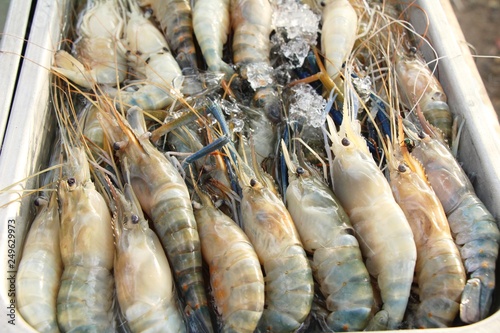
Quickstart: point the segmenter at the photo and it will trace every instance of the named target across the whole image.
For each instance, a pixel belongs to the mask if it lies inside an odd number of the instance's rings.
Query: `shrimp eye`
[[[305,173],[305,170],[301,167],[297,167],[296,172],[298,175],[301,175]]]
[[[138,215],[134,214],[131,215],[131,220],[133,224],[137,224],[139,222],[139,218]]]
[[[326,5],[325,1],[320,1],[320,6],[325,7]]]
[[[68,178],[67,183],[69,186],[72,186],[76,184],[76,179],[72,177],[70,178]]]
[[[400,164],[398,167],[398,171],[402,173],[406,172],[407,168],[404,164]]]
[[[41,206],[47,203],[47,199],[42,196],[37,197],[34,201],[34,205],[37,207]]]
[[[422,131],[421,130],[418,134],[418,136],[420,139],[424,139],[425,137],[425,133]]]
[[[255,179],[251,179],[250,182],[250,186],[253,187],[257,184],[257,181]]]
[[[343,146],[349,146],[350,144],[350,142],[347,138],[343,138],[341,142]]]
[[[417,48],[413,46],[409,48],[409,50],[410,54],[415,55],[417,52]]]

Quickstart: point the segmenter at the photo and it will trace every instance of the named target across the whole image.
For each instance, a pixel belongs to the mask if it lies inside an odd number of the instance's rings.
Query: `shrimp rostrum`
[[[461,299],[460,318],[467,323],[472,323],[483,319],[489,314],[496,277],[495,271],[500,241],[500,232],[496,220],[477,196],[469,179],[447,146],[437,139],[437,135],[418,112],[423,129],[428,134],[420,133],[419,137],[415,136],[416,146],[412,151],[412,155],[421,162],[424,167],[430,183],[441,203],[447,216],[451,231],[460,252],[467,274],[468,279]]]
[[[403,141],[402,123],[400,123],[400,143],[395,140],[393,151],[388,144],[389,151],[387,155],[390,174],[390,184],[396,200],[405,213],[413,233],[417,250],[417,258],[415,271],[418,288],[418,303],[415,308],[408,311],[408,320],[414,328],[449,327],[459,312],[460,300],[465,284],[465,272],[458,249],[453,239],[445,212],[438,198],[428,182],[422,166],[415,158],[410,155]]]
[[[125,184],[123,193],[117,189],[111,188],[115,208],[114,223],[114,228],[116,251],[114,270],[117,297],[120,308],[132,332],[169,332],[182,333],[186,330],[182,316],[177,306],[175,289],[172,275],[167,258],[156,234],[149,228],[147,220],[143,216],[142,211],[130,185]]]
[[[374,161],[365,141],[361,135],[358,121],[350,119],[348,112],[343,118],[343,122],[338,132],[331,117],[327,118],[330,132],[331,148],[335,156],[332,167],[333,181],[333,190],[349,217],[354,228],[369,273],[377,280],[378,286],[383,304],[382,309],[374,318],[387,317],[387,328],[394,329],[400,326],[407,306],[413,277],[416,259],[416,248],[411,229],[403,212],[394,199],[389,183]]]
[[[290,159],[285,147],[283,150],[288,168],[289,183],[286,192],[286,202],[287,208],[291,215],[306,251],[313,254],[312,266],[314,278],[319,282],[321,292],[325,296],[327,308],[330,312],[326,320],[327,327],[335,332],[344,331],[359,331],[364,329],[369,321],[374,303],[374,297],[369,274],[364,264],[358,242],[353,233],[351,222],[332,191],[313,169],[301,167]]]
[[[171,265],[181,298],[185,305],[185,312],[189,326],[212,331],[212,326],[208,308],[202,273],[202,259],[199,236],[188,189],[180,173],[168,159],[151,144],[140,108],[132,108],[128,110],[129,116],[143,121],[135,123],[138,128],[132,129],[126,119],[115,110],[113,106],[103,104],[103,111],[100,118],[106,135],[116,151],[121,163],[122,172],[129,175],[131,185],[143,210],[150,217]]]

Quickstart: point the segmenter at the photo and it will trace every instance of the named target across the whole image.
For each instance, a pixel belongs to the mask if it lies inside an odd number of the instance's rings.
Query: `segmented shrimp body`
[[[192,72],[196,72],[198,67],[194,42],[193,22],[191,6],[189,0],[168,0],[164,1],[156,0],[137,0],[141,6],[148,6],[153,10],[153,14],[159,23],[174,54],[176,59],[183,71]]]
[[[125,90],[118,91],[106,90],[114,95],[118,95],[118,100],[130,106],[138,106],[143,109],[154,110],[160,109],[172,103],[181,93],[177,90],[181,87],[174,87],[174,80],[182,75],[181,69],[172,55],[164,36],[154,25],[151,21],[146,18],[137,4],[130,1],[130,12],[128,12],[128,19],[124,39],[126,46],[129,61],[137,77],[135,83],[139,86],[138,90],[130,92]]]
[[[421,56],[417,53],[406,55],[399,51],[396,55],[395,71],[396,71],[398,84],[402,91],[402,95],[406,97],[406,102],[408,106],[412,105],[417,101],[426,120],[432,125],[441,131],[447,144],[451,144],[452,122],[453,124],[452,116],[447,101],[447,97],[441,85],[436,77],[431,71]]]
[[[59,332],[56,316],[56,302],[60,279],[63,270],[59,246],[59,216],[57,200],[57,196],[54,192],[48,201],[37,199],[40,209],[29,230],[23,250],[23,255],[20,262],[16,276],[16,299],[18,311],[33,328],[40,332]]]
[[[254,179],[244,178],[241,208],[243,229],[253,245],[264,271],[265,291],[265,304],[263,314],[257,328],[258,332],[294,332],[301,326],[310,311],[314,292],[312,272],[298,234],[290,215],[283,203],[272,191]]]
[[[76,46],[77,59],[63,49],[56,53],[53,70],[63,75],[77,84],[90,89],[95,83],[114,86],[121,82],[125,79],[127,71],[127,64],[125,55],[119,48],[117,44],[120,39],[123,32],[124,21],[122,16],[119,11],[117,0],[96,0],[87,2],[89,7],[83,16],[78,30],[80,38]]]
[[[492,299],[492,295],[495,285],[495,272],[500,240],[500,232],[495,219],[477,196],[469,179],[452,154],[448,147],[437,139],[426,136],[419,140],[417,146],[413,149],[412,153],[422,164],[430,182],[446,213],[452,234],[459,249],[467,274],[468,280],[463,293],[461,301],[460,315],[462,320],[469,323],[478,321],[486,317],[489,311]]]
[[[113,144],[121,161],[123,172],[130,175],[130,183],[143,209],[151,219],[172,267],[180,295],[186,306],[185,312],[189,326],[204,330],[212,331],[212,326],[209,314],[202,273],[202,258],[199,237],[189,194],[186,184],[178,171],[166,157],[152,145],[144,128],[137,129],[138,133],[131,129],[126,120],[113,109],[113,114],[103,114],[101,118],[106,135]],[[133,108],[129,113],[140,111]]]
[[[404,212],[412,229],[417,250],[417,258],[415,270],[418,289],[418,304],[415,310],[409,312],[408,316],[412,326],[420,328],[449,327],[459,312],[460,300],[465,284],[465,272],[458,249],[453,240],[445,213],[439,200],[427,181],[424,171],[420,163],[410,156],[405,148],[395,148],[394,154],[389,154],[390,181],[392,190],[396,200]]]
[[[227,41],[231,26],[230,25],[229,4],[231,0],[211,0],[207,1],[201,0],[197,0],[193,7],[193,24],[194,32],[209,70],[216,72],[221,72],[225,73],[228,79],[234,72],[231,66],[226,63],[222,60],[223,54],[223,46]]]
[[[383,304],[382,311],[388,314],[387,328],[392,329],[397,328],[400,324],[407,306],[416,260],[416,249],[412,231],[403,212],[394,199],[391,189],[387,180],[372,158],[365,141],[360,134],[359,123],[351,121],[348,116],[344,116],[342,124],[338,133],[331,118],[327,118],[331,134],[332,144],[331,148],[335,156],[332,168],[334,191],[348,215],[354,228],[363,255],[366,259],[366,266],[370,274],[377,279]]]
[[[203,193],[199,193],[202,205],[195,205],[195,215],[200,235],[202,254],[209,267],[212,291],[217,311],[221,317],[221,332],[254,332],[261,317],[264,307],[264,279],[258,257],[252,245],[245,234],[235,222],[213,206],[209,197]]]
[[[330,312],[327,318],[327,326],[335,332],[344,331],[362,331],[368,323],[374,302],[374,297],[369,275],[362,258],[358,242],[354,236],[351,223],[347,215],[330,189],[317,175],[300,167],[291,168],[289,165],[289,182],[286,192],[287,208],[291,215],[306,251],[313,254],[312,268],[315,279],[319,282],[321,292],[325,296],[327,308]]]
[[[123,194],[114,189],[115,204],[117,212],[114,225],[116,252],[114,270],[117,298],[125,319],[132,332],[170,332],[181,333],[186,331],[182,316],[176,304],[176,297],[172,274],[167,258],[158,238],[154,232],[150,229],[130,186],[126,184]]]
[[[233,33],[233,61],[240,69],[240,73],[246,80],[248,77],[247,73],[250,65],[256,65],[266,67],[270,67],[270,35],[272,31],[272,8],[268,0],[230,0],[230,8],[231,22]],[[279,121],[281,117],[280,99],[272,85],[266,84],[256,88],[256,92],[254,96],[254,104],[258,107],[262,107],[268,117],[272,121]]]
[[[113,234],[110,226],[111,216],[104,198],[96,190],[90,178],[90,172],[85,151],[81,148],[72,148],[67,155],[68,160],[63,167],[63,175],[58,184],[58,195],[60,207],[60,250],[64,269],[57,298],[57,315],[59,326],[62,331],[83,330],[90,332],[114,332],[114,324],[112,306],[113,299],[114,281],[111,273],[114,257]]]

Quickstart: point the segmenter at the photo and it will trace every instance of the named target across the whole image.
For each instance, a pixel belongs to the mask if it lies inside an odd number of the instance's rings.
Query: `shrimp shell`
[[[244,186],[241,204],[242,222],[244,230],[253,245],[264,270],[265,292],[265,305],[263,314],[257,328],[257,332],[292,332],[298,329],[303,323],[310,311],[312,303],[314,290],[312,272],[298,234],[290,215],[283,203],[274,193],[254,180],[250,180],[251,186]]]
[[[268,0],[230,0],[230,7],[231,23],[233,31],[233,62],[240,68],[240,72],[243,78],[247,79],[247,71],[248,65],[255,64],[260,64],[270,66],[270,35],[272,31],[272,8]],[[254,103],[258,108],[263,108],[268,118],[274,122],[278,122],[281,118],[281,103],[277,93],[271,85],[267,85],[256,89],[254,97]]]
[[[176,56],[176,60],[183,71],[196,72],[198,68],[196,52],[194,41],[192,14],[190,0],[168,0],[164,1],[156,0],[137,0],[141,6],[150,6],[163,31],[170,46]]]
[[[102,113],[101,118],[106,135],[113,144],[121,161],[122,171],[130,176],[130,183],[144,211],[151,219],[174,272],[174,276],[180,295],[186,306],[185,313],[187,317],[188,324],[193,327],[201,326],[210,332],[213,330],[208,308],[202,273],[202,258],[198,231],[187,186],[178,171],[164,155],[153,146],[145,132],[144,118],[140,134],[134,131],[123,117],[111,108],[112,114]],[[129,110],[129,115],[137,117],[140,109],[134,108]]]
[[[23,253],[16,276],[16,299],[18,311],[33,328],[40,332],[59,332],[56,316],[56,302],[60,279],[63,270],[59,246],[59,214],[56,194],[54,192],[48,201],[40,209],[31,226],[23,249]]]
[[[176,297],[172,275],[168,261],[158,238],[154,232],[150,229],[140,210],[141,209],[129,185],[125,184],[125,195],[114,189],[115,202],[117,214],[114,225],[116,244],[116,253],[114,269],[117,297],[120,307],[123,312],[128,325],[133,332],[170,332],[181,333],[186,331],[183,319],[176,303]]]
[[[229,6],[230,0],[214,0],[204,1],[197,0],[193,7],[193,24],[194,32],[209,70],[216,72],[222,71],[226,74],[226,78],[230,78],[234,71],[231,66],[226,63],[222,60],[223,52],[223,46],[227,41],[230,30],[230,21]]]
[[[328,310],[327,324],[329,328],[336,332],[341,331],[362,331],[368,323],[374,303],[373,292],[368,272],[363,262],[358,242],[353,235],[352,225],[347,215],[330,189],[315,175],[302,169],[303,173],[289,172],[290,181],[286,191],[287,207],[296,226],[306,251],[313,254],[312,268],[314,276],[320,285],[321,292],[325,296]]]
[[[492,300],[492,296],[495,285],[495,272],[500,240],[500,232],[495,219],[477,196],[469,179],[448,148],[441,141],[426,136],[419,141],[412,153],[423,165],[429,180],[446,213],[452,234],[459,249],[467,273],[468,281],[462,296],[460,315],[463,321],[469,323],[478,321],[485,318],[489,312]],[[475,282],[480,279],[480,284]]]
[[[397,81],[406,99],[407,105],[413,105],[417,100],[426,120],[432,125],[443,133],[445,142],[451,145],[452,122],[453,124],[452,116],[447,101],[447,97],[439,81],[431,71],[421,56],[417,53],[408,56],[399,51],[396,57],[396,61],[395,68],[397,76]]]
[[[416,248],[411,229],[403,212],[394,199],[391,189],[387,180],[372,158],[365,141],[360,134],[359,123],[351,121],[348,116],[344,116],[340,131],[336,131],[332,118],[327,117],[332,143],[331,149],[335,155],[332,168],[334,191],[348,215],[355,230],[355,234],[360,244],[361,251],[366,260],[366,266],[370,274],[377,279],[383,303],[382,311],[388,312],[388,329],[396,329],[401,323],[407,306],[416,260]]]
[[[60,329],[63,331],[80,330],[78,329],[102,332],[114,332],[114,326],[112,306],[113,299],[114,281],[111,273],[114,257],[113,234],[110,226],[111,218],[106,202],[90,180],[90,173],[85,151],[81,148],[71,148],[67,163],[63,167],[63,175],[58,184],[58,195],[60,206],[60,246],[61,256],[64,267],[57,299],[57,315]]]
[[[235,222],[213,206],[209,197],[205,194],[199,193],[203,206],[196,208],[195,212],[200,238],[203,257],[209,266],[212,290],[214,296],[216,308],[222,319],[222,325],[221,332],[254,332],[261,317],[264,307],[264,279],[258,257],[252,245],[243,231],[237,226]]]
[[[80,38],[76,45],[77,59],[67,52],[63,50],[58,51],[55,55],[53,70],[63,75],[72,81],[82,86],[91,89],[95,83],[114,86],[125,79],[127,71],[127,65],[125,55],[120,49],[117,44],[123,31],[124,21],[118,9],[118,5],[117,0],[95,0],[90,8],[84,14],[79,28]]]
[[[447,218],[439,200],[427,181],[422,166],[404,150],[402,157],[396,148],[395,156],[389,153],[389,166],[391,187],[396,200],[404,212],[412,229],[417,249],[417,260],[415,270],[419,293],[419,303],[414,313],[409,314],[416,328],[449,327],[459,312],[461,294],[465,286],[465,272],[458,249],[453,240]],[[407,163],[403,165],[403,156]]]

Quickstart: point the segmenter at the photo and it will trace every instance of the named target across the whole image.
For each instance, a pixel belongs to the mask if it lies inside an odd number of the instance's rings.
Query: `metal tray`
[[[416,6],[411,7],[411,20],[418,31],[423,31],[428,17],[430,23],[428,36],[440,58],[437,73],[447,95],[452,112],[466,120],[460,144],[458,158],[469,175],[478,194],[498,221],[500,217],[500,127],[497,116],[492,106],[450,4],[449,0],[416,0]],[[36,5],[24,59],[19,74],[19,80],[9,116],[0,159],[0,190],[16,181],[20,181],[9,193],[0,194],[0,207],[22,195],[23,189],[36,188],[36,180],[21,181],[46,165],[50,145],[55,131],[49,99],[49,69],[56,48],[65,28],[64,23],[70,9],[70,0],[39,0]],[[0,275],[3,282],[0,287],[0,302],[3,313],[0,318],[0,332],[35,332],[16,311],[11,314],[12,292],[10,276],[15,273],[28,226],[33,217],[32,202],[28,197],[0,209]],[[459,333],[500,331],[500,288],[496,289],[490,316],[481,322],[465,326],[431,330],[435,332]],[[12,245],[16,254],[14,266],[10,267],[8,251]],[[15,243],[8,240],[9,229],[15,227]],[[435,58],[433,52],[426,52],[427,60]],[[415,4],[413,0],[402,1]],[[421,9],[428,15],[426,19]]]

